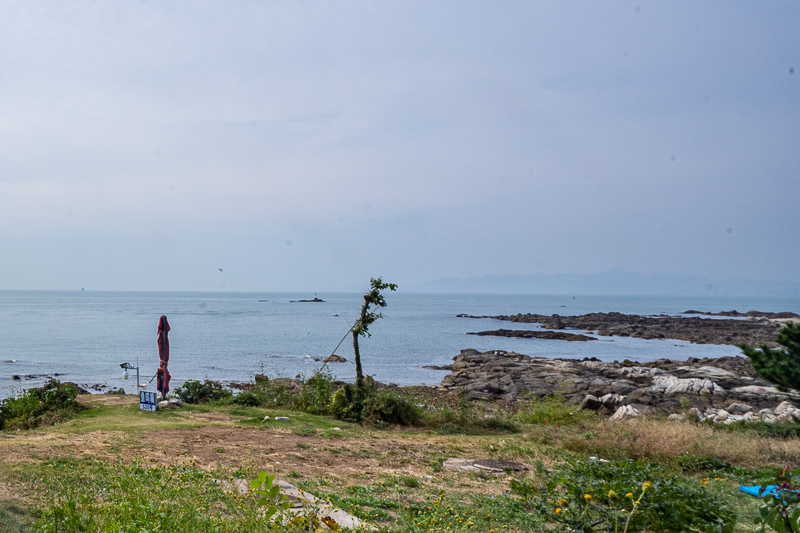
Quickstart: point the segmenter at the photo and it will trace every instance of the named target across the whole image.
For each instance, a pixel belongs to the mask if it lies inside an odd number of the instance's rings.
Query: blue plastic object
[[[764,492],[760,492],[763,486],[740,486],[739,491],[743,492],[750,495],[757,497],[762,497],[768,494],[774,494],[778,492],[778,486],[774,485],[769,485],[765,487]]]

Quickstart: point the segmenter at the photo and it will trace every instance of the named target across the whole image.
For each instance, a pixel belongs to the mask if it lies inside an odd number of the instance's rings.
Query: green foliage
[[[457,409],[442,408],[425,413],[423,421],[425,425],[438,433],[446,435],[480,435],[490,433],[514,433],[519,431],[518,425],[512,420],[508,418],[485,413],[468,404],[464,403]]]
[[[756,372],[765,380],[776,385],[782,390],[793,389],[800,389],[800,323],[789,322],[780,330],[776,341],[784,349],[773,349],[766,345],[762,345],[761,349],[755,349],[743,344],[738,346],[748,356]]]
[[[395,424],[404,425],[414,425],[420,422],[423,415],[422,409],[413,402],[393,391],[386,390],[378,391],[366,382],[362,388],[349,384],[337,390],[332,396],[329,406],[329,412],[335,417],[340,419],[358,422],[367,421],[379,426]]]
[[[523,423],[530,424],[582,425],[598,417],[594,412],[577,410],[577,406],[567,405],[566,400],[562,395],[552,395],[540,398],[536,398],[529,400],[523,404],[516,416],[517,420]]]
[[[714,424],[712,421],[704,422],[713,427],[715,431],[726,431],[728,432],[755,435],[762,437],[782,439],[796,438],[800,438],[800,422],[794,419],[781,422],[768,422],[760,420],[740,420],[727,424]]]
[[[78,390],[73,384],[63,383],[51,378],[43,387],[29,389],[16,396],[3,399],[0,403],[0,429],[28,429],[53,423],[66,418],[84,408],[77,401]]]
[[[260,398],[255,394],[251,392],[247,391],[243,391],[233,397],[233,403],[240,405],[251,407],[255,407],[260,406],[262,402]]]
[[[395,392],[388,390],[383,390],[378,392],[369,398],[368,409],[368,419],[379,425],[387,424],[414,425],[418,423],[422,417],[422,409],[416,404]]]
[[[330,372],[324,371],[315,374],[304,382],[300,395],[294,399],[293,403],[295,408],[311,414],[325,415],[330,413],[330,407],[334,392],[333,376]]]
[[[162,465],[144,459],[115,462],[83,461],[63,459],[50,461],[36,483],[38,494],[45,506],[39,519],[30,530],[37,533],[93,531],[125,532],[142,531],[158,532],[169,531],[238,532],[267,531],[273,529],[255,498],[239,494],[233,479],[219,472],[211,473],[186,464]],[[222,476],[222,483],[216,483]]]
[[[329,407],[330,413],[335,417],[344,420],[359,422],[363,420],[367,412],[367,405],[368,395],[372,392],[366,383],[361,388],[352,384],[347,384],[335,392],[332,397]]]
[[[369,311],[371,307],[386,307],[386,303],[382,293],[383,290],[388,289],[392,291],[396,290],[397,284],[383,282],[382,278],[370,278],[371,289],[363,297],[363,302],[359,318],[356,322],[351,330],[352,331],[356,371],[356,385],[361,388],[364,379],[361,362],[358,340],[359,336],[370,337],[369,326],[377,320],[383,317],[380,312]]]
[[[727,533],[733,531],[736,515],[713,496],[707,493],[701,484],[666,474],[654,465],[631,461],[616,463],[591,462],[577,462],[569,469],[549,473],[544,486],[537,486],[515,479],[511,485],[512,491],[524,499],[532,501],[535,508],[549,519],[562,523],[576,531],[597,531],[621,529],[678,532],[716,532]]]
[[[718,458],[705,455],[701,455],[686,453],[677,458],[678,465],[683,472],[694,474],[700,474],[711,477],[723,476],[733,478],[737,480],[741,483],[760,483],[765,477],[765,472],[759,469],[750,469],[733,465],[726,462]]]
[[[196,404],[222,400],[232,398],[232,393],[226,389],[218,382],[205,379],[202,383],[196,380],[188,380],[180,387],[174,390],[174,394],[183,401],[190,404]]]
[[[800,468],[792,470],[786,469],[776,469],[772,479],[763,485],[777,485],[780,489],[777,494],[768,494],[763,497],[764,502],[759,509],[759,515],[754,521],[756,533],[764,533],[769,529],[783,533],[795,533],[800,531]]]
[[[268,520],[281,509],[288,509],[291,505],[286,496],[280,494],[280,489],[278,485],[273,484],[275,478],[275,474],[270,475],[265,471],[260,471],[256,479],[252,480],[250,484],[250,491],[262,497],[256,502],[257,506],[264,507],[264,517]]]

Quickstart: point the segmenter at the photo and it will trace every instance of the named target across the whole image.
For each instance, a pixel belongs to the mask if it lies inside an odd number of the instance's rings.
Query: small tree
[[[388,289],[392,291],[396,290],[397,284],[383,282],[382,278],[370,278],[371,290],[362,297],[364,301],[361,309],[360,316],[356,323],[352,329],[355,363],[356,367],[356,385],[358,389],[363,390],[364,383],[364,379],[359,348],[359,336],[370,337],[371,335],[368,330],[370,325],[383,316],[380,312],[370,312],[370,306],[381,307],[386,307],[386,303],[381,291]]]
[[[785,348],[771,348],[766,345],[762,345],[761,349],[755,349],[743,344],[738,346],[748,356],[755,370],[763,379],[776,385],[780,390],[795,389],[800,390],[800,323],[788,322],[779,332],[776,342]]]

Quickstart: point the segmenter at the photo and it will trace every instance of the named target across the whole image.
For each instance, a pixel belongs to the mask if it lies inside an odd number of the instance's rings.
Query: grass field
[[[641,498],[628,531],[702,530],[698,524],[669,522],[682,512],[691,517],[736,517],[732,531],[750,531],[761,500],[737,492],[738,484],[757,484],[767,478],[769,468],[800,464],[800,439],[773,436],[761,428],[724,429],[682,421],[652,418],[616,424],[553,399],[529,402],[520,409],[498,405],[454,406],[451,398],[425,398],[428,421],[417,427],[359,425],[281,407],[273,409],[228,404],[191,406],[152,413],[140,411],[134,396],[96,395],[78,398],[87,408],[59,425],[0,433],[0,531],[266,531],[270,528],[255,500],[223,489],[237,479],[251,480],[263,469],[382,529],[397,531],[567,531],[570,518],[596,516],[598,530],[616,523],[620,532],[634,502],[625,493],[638,495],[643,482],[652,481],[655,487]],[[520,473],[452,472],[441,466],[447,458],[500,459],[525,463],[530,469]],[[294,529],[315,531],[321,524],[295,522]],[[682,506],[660,511],[667,495]],[[274,421],[275,416],[287,416],[289,421]]]

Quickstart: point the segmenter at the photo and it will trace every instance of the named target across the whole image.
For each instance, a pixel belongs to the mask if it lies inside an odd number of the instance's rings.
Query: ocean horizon
[[[135,392],[135,370],[123,381],[121,363],[139,364],[142,384],[149,382],[159,364],[156,335],[159,316],[167,315],[170,325],[170,369],[173,389],[189,379],[210,379],[225,382],[250,382],[255,374],[283,377],[309,376],[323,365],[319,360],[330,355],[357,318],[363,297],[360,293],[317,293],[324,303],[291,303],[296,300],[313,298],[313,293],[285,292],[136,292],[114,291],[0,291],[0,351],[0,398],[15,394],[24,389],[40,385],[52,377],[98,391],[122,387],[129,393]],[[678,340],[648,340],[623,337],[599,337],[598,341],[579,343],[555,340],[478,337],[466,333],[509,326],[496,320],[459,318],[456,314],[485,315],[527,313],[571,315],[610,311],[646,315],[664,314],[677,315],[689,309],[714,312],[735,310],[784,311],[800,312],[800,298],[778,298],[557,295],[449,294],[418,294],[387,291],[383,317],[370,328],[373,337],[360,339],[364,371],[379,381],[401,385],[438,384],[447,372],[422,368],[449,364],[461,349],[502,350],[555,358],[649,361],[664,358],[713,357],[742,355],[738,347],[722,345],[700,345]],[[326,365],[337,379],[353,380],[352,343],[349,335],[336,352],[348,361]],[[541,329],[535,324],[514,324],[514,329]],[[154,381],[144,390],[154,390]]]

